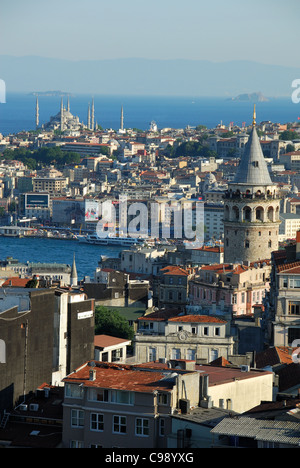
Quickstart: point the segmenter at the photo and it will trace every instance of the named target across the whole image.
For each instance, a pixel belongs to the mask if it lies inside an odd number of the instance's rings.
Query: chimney
[[[96,369],[93,367],[94,368],[90,369],[89,374],[89,379],[90,381],[94,381],[96,378]]]

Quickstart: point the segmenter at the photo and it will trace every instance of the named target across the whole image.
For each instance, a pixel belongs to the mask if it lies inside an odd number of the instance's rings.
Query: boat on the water
[[[136,238],[116,236],[112,236],[100,237],[96,234],[90,234],[88,235],[78,235],[77,238],[81,243],[85,243],[94,245],[107,246],[131,246],[137,244],[141,244],[145,242],[145,238]]]

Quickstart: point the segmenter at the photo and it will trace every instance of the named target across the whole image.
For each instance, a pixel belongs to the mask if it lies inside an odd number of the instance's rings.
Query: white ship
[[[131,246],[136,244],[140,244],[146,241],[142,238],[136,238],[116,236],[107,236],[102,238],[95,234],[92,234],[84,236],[77,235],[79,242],[84,243],[103,246]]]

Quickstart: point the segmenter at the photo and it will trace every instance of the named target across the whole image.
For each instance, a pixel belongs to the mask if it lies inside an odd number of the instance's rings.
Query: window
[[[71,426],[74,427],[83,427],[84,423],[84,412],[81,410],[76,409],[72,409],[71,412]]]
[[[172,359],[180,359],[180,349],[174,349],[176,348],[172,349]]]
[[[90,430],[95,431],[103,431],[104,429],[104,419],[103,414],[95,413],[91,413],[90,418]]]
[[[290,287],[293,288],[300,288],[300,279],[292,278],[290,280]]]
[[[216,327],[215,330],[215,336],[220,336],[220,327]]]
[[[99,389],[97,392],[97,399],[98,401],[107,402],[109,401],[108,394],[108,390],[104,389]]]
[[[244,303],[245,301],[245,295],[244,291],[241,295],[241,302]]]
[[[197,330],[196,327],[192,327],[191,330],[192,334],[197,334]]]
[[[160,436],[164,436],[165,434],[165,420],[164,418],[160,418],[159,421],[159,434]]]
[[[112,390],[111,393],[110,397],[111,395],[110,401],[113,403],[123,404],[130,405],[134,404],[134,394],[133,392],[117,390]]]
[[[151,361],[155,361],[156,359],[156,348],[150,347],[149,350],[149,359],[150,363]]]
[[[125,434],[126,432],[126,417],[124,416],[115,416],[117,415],[113,416],[113,433]]]
[[[289,308],[288,313],[291,315],[300,315],[300,302],[289,302]]]
[[[209,333],[207,332],[209,331],[208,327],[204,327],[203,330],[203,334],[206,336],[208,336]]]
[[[135,434],[138,436],[149,436],[149,419],[139,418],[136,419]]]
[[[194,349],[187,349],[187,353],[186,356],[187,360],[195,360],[196,358],[196,350]]]
[[[168,403],[168,395],[164,393],[159,393],[158,396],[158,403],[161,405],[167,405]]]
[[[70,443],[70,448],[84,448],[84,444],[83,441],[71,440]]]
[[[78,398],[82,399],[83,397],[83,388],[76,384],[66,384],[65,387],[65,396],[67,397],[74,398]]]
[[[122,359],[123,355],[123,350],[122,348],[118,348],[120,349],[113,350],[111,356],[112,354],[112,362],[117,361],[121,359]]]

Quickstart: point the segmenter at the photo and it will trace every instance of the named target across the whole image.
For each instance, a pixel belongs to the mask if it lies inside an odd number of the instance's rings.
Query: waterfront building
[[[224,198],[224,262],[229,263],[247,261],[251,262],[271,257],[271,252],[278,249],[278,234],[280,222],[279,215],[279,209],[280,201],[276,184],[272,182],[261,148],[256,129],[255,112],[254,113],[252,130],[236,173],[235,179],[229,183]]]

